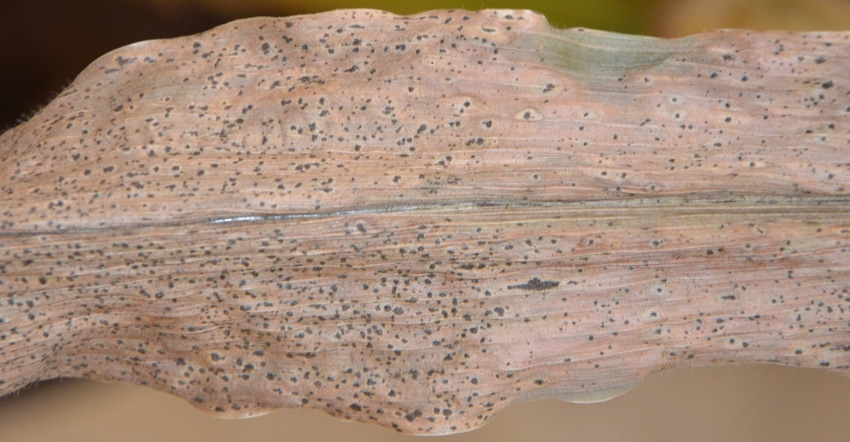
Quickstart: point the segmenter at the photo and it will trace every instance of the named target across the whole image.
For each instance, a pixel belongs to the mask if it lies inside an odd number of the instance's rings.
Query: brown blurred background
[[[810,30],[850,30],[850,0],[522,0],[405,0],[313,0],[309,2],[269,0],[0,0],[0,131],[18,124],[66,86],[86,65],[105,52],[136,41],[192,34],[234,19],[259,15],[282,16],[349,7],[371,7],[409,14],[435,8],[532,8],[545,14],[553,25],[560,27],[582,26],[621,32],[673,37],[715,28]],[[771,441],[794,440],[850,440],[850,379],[826,372],[775,367],[726,367],[709,369],[679,370],[653,377],[621,397],[601,404],[578,405],[549,400],[514,405],[478,431],[440,439],[448,441],[611,441],[722,440]],[[0,401],[0,441],[263,441],[409,441],[413,438],[368,425],[339,422],[316,411],[282,410],[260,418],[237,421],[218,420],[201,413],[180,399],[138,387],[71,380],[49,381]]]

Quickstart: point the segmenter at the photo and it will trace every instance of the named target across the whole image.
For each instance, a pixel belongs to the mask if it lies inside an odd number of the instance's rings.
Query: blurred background
[[[544,13],[554,27],[580,26],[627,33],[673,37],[719,28],[806,30],[850,30],[850,0],[485,0],[312,0],[308,2],[269,0],[0,0],[0,132],[17,124],[42,107],[95,58],[115,48],[141,40],[172,37],[199,32],[234,19],[255,16],[282,16],[356,7],[379,8],[402,14],[442,8],[528,8]],[[654,376],[625,395],[602,404],[578,405],[549,400],[514,405],[478,431],[439,439],[449,441],[611,441],[722,440],[727,441],[850,440],[850,378],[820,371],[770,367],[726,367],[679,370]],[[413,438],[368,425],[339,422],[313,410],[282,410],[260,418],[237,421],[218,420],[201,413],[180,399],[139,387],[72,380],[48,381],[0,401],[0,442],[13,441],[305,441],[334,440],[357,441],[409,441]]]

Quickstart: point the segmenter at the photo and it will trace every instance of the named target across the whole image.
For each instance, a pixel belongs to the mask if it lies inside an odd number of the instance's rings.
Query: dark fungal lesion
[[[527,282],[522,284],[509,285],[507,289],[511,290],[515,289],[526,290],[538,291],[550,289],[559,286],[560,281],[548,280],[542,280],[537,277],[534,277]]]

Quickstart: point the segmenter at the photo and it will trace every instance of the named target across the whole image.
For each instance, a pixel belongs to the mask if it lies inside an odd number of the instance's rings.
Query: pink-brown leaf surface
[[[236,418],[299,405],[412,433],[438,434],[473,429],[515,400],[552,396],[578,402],[605,400],[664,368],[736,363],[767,363],[848,371],[850,357],[850,34],[723,31],[670,40],[550,27],[542,16],[526,11],[435,11],[405,18],[374,10],[345,10],[309,16],[245,19],[190,37],[138,43],[107,54],[88,67],[64,92],[28,122],[0,136],[0,393],[12,392],[38,379],[80,377],[142,384],[177,395],[216,415]]]

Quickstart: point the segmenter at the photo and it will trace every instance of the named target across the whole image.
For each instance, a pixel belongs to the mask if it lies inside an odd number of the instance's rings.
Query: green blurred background
[[[86,65],[105,52],[136,41],[195,33],[237,18],[262,15],[280,16],[354,7],[380,8],[403,14],[441,8],[483,9],[488,8],[534,9],[545,14],[552,25],[560,27],[581,26],[619,32],[674,37],[717,28],[808,30],[850,30],[850,0],[524,0],[442,0],[397,2],[388,0],[313,0],[306,2],[275,0],[0,0],[0,130],[10,127],[40,107],[70,82]],[[681,370],[655,377],[620,398],[602,404],[577,405],[548,400],[514,405],[481,430],[439,440],[459,441],[686,440],[744,440],[748,441],[815,440],[850,440],[850,378],[818,371],[768,367],[728,367],[711,369]],[[368,425],[342,423],[310,410],[284,410],[261,418],[235,422],[212,419],[177,398],[139,387],[64,380],[47,382],[0,401],[0,442],[13,441],[267,441],[337,440],[356,441],[409,440],[413,439]]]

